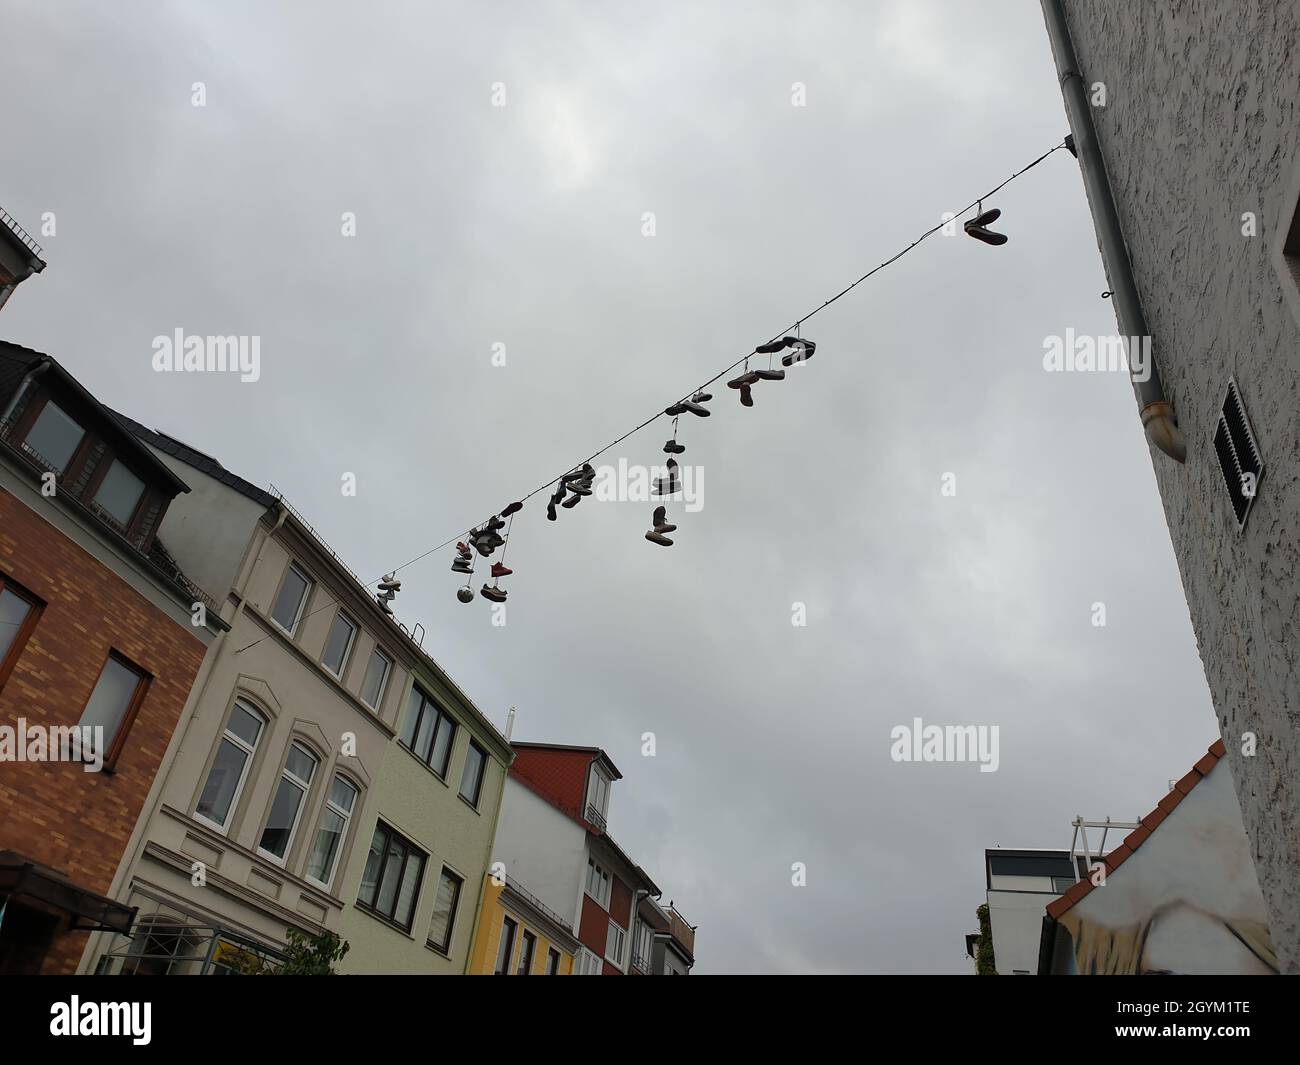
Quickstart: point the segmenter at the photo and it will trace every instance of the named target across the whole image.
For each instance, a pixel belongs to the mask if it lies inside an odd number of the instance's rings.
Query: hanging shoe
[[[473,570],[471,562],[464,558],[458,558],[453,561],[451,568],[453,571],[466,574],[472,574]]]
[[[805,362],[812,357],[816,349],[816,343],[810,340],[793,338],[790,351],[783,355],[781,361],[783,366],[789,367],[797,363]]]
[[[780,381],[785,379],[785,371],[777,369],[769,369],[753,371],[759,380],[772,381]]]
[[[467,603],[472,602],[474,595],[472,589],[468,584],[459,588],[456,593],[458,600],[462,603]]]
[[[505,566],[503,562],[493,562],[490,573],[490,576],[495,579],[511,575],[513,570]]]
[[[655,478],[652,490],[652,494],[660,496],[671,496],[682,490],[678,474],[678,465],[675,460],[670,458],[667,463],[667,476]]]
[[[1009,238],[1004,234],[995,232],[985,228],[991,223],[997,220],[1001,214],[1000,209],[991,209],[981,213],[975,218],[964,223],[964,229],[967,235],[993,246],[1000,246],[1006,244]]]
[[[752,386],[760,380],[759,373],[755,371],[747,371],[728,382],[728,388],[739,389],[741,404],[746,407],[753,407]]]
[[[567,487],[570,492],[575,493],[580,496],[589,496],[593,494],[593,489],[591,483],[585,480],[569,482]]]
[[[662,534],[670,533],[677,530],[677,526],[666,521],[666,507],[661,505],[654,510],[653,515],[654,527],[653,531]]]
[[[686,412],[687,408],[684,401],[680,401],[665,409],[664,413],[672,417],[676,417]]]
[[[523,509],[523,501],[517,501],[509,504],[501,510],[501,517],[505,518],[509,517]]]
[[[485,583],[482,587],[481,594],[484,598],[497,603],[505,602],[507,598],[507,591]]]
[[[698,390],[690,399],[682,401],[683,410],[687,411],[700,417],[709,417],[712,413],[703,404],[712,399],[712,395]]]
[[[546,514],[548,520],[553,521],[557,520],[556,501],[552,498],[548,502]]]
[[[666,442],[663,448],[664,453],[672,455],[685,453],[686,447],[678,443],[673,439]]]
[[[566,509],[571,509],[577,505],[581,500],[582,496],[577,494],[573,494],[562,503],[561,506]]]
[[[784,338],[764,344],[758,346],[754,349],[756,354],[772,354],[780,351],[787,347],[789,341],[793,338],[785,337]]]
[[[456,549],[462,558],[469,559],[472,557],[472,550],[464,541],[456,543]]]
[[[653,543],[668,547],[673,546],[674,542],[665,535],[655,530],[645,533],[645,539]]]

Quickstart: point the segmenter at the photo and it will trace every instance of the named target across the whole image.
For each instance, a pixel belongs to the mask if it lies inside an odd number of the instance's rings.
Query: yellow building
[[[469,974],[542,975],[571,975],[578,943],[572,931],[560,916],[554,913],[513,879],[502,880],[489,875],[485,880],[483,901],[471,951]]]

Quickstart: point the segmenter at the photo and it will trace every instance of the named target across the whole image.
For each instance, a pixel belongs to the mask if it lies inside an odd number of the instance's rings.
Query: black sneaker
[[[684,453],[686,449],[685,446],[678,443],[674,440],[668,440],[663,447],[664,452],[671,455]]]
[[[481,594],[484,598],[497,603],[505,602],[507,598],[507,594],[506,590],[491,586],[485,583],[482,587]]]
[[[816,349],[815,342],[805,339],[795,339],[792,345],[792,350],[783,355],[781,361],[783,366],[789,367],[799,362],[804,362],[812,357]]]

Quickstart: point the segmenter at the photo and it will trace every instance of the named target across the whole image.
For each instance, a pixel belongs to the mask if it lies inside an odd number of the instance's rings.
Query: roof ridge
[[[1207,749],[1207,753],[1173,786],[1152,811],[1140,819],[1138,828],[1134,830],[1114,849],[1102,858],[1105,875],[1109,876],[1133,855],[1202,779],[1209,775],[1227,751],[1221,737]],[[1046,912],[1049,917],[1057,920],[1097,886],[1091,879],[1080,880],[1061,896],[1047,905]]]

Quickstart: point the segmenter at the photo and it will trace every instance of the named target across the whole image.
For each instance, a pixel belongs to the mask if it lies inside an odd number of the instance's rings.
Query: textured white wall
[[[1273,939],[1284,971],[1300,971],[1300,587],[1300,476],[1296,464],[1300,426],[1300,328],[1294,279],[1278,272],[1276,248],[1297,207],[1300,184],[1300,34],[1293,4],[1259,0],[1219,4],[1173,0],[1151,5],[1124,0],[1065,0],[1084,84],[1105,83],[1108,103],[1092,109],[1164,382],[1189,446],[1185,467],[1150,451],[1195,631],[1269,914]],[[1266,467],[1246,529],[1238,535],[1214,454],[1211,437],[1229,374],[1236,377]],[[1258,754],[1242,757],[1242,735],[1258,733]],[[1242,236],[1244,212],[1257,214],[1258,236]]]
[[[497,829],[492,861],[505,863],[507,877],[517,882],[559,915],[570,921],[576,932],[580,915],[580,895],[587,871],[587,831],[515,779],[507,776],[502,799],[502,810]]]
[[[1145,942],[1144,959],[1149,968],[1187,974],[1262,974],[1271,971],[1235,937],[1224,922],[1266,923],[1265,908],[1242,826],[1229,767],[1221,760],[1109,879],[1106,885],[1093,890],[1076,904],[1076,913],[1085,921],[1119,931],[1156,918]]]

